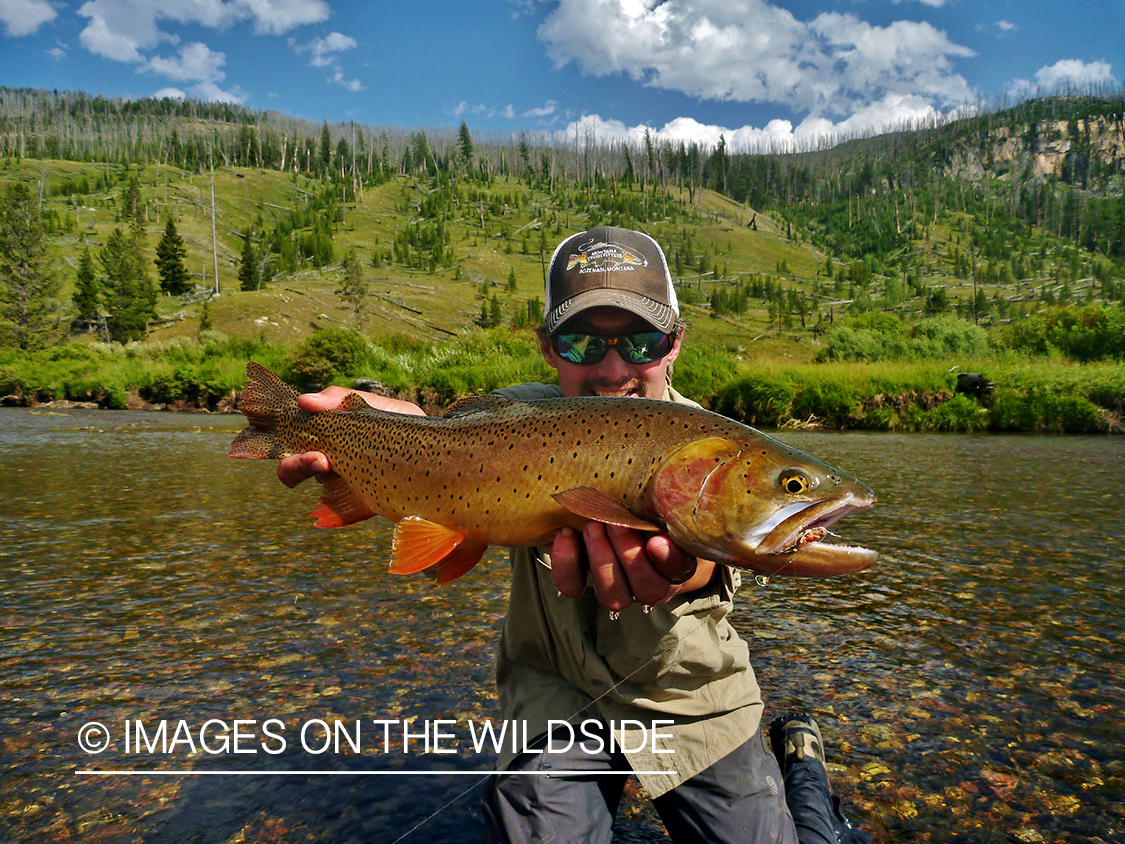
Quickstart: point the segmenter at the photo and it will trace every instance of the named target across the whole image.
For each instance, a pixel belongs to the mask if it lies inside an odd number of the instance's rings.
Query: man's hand
[[[620,611],[634,603],[653,606],[665,603],[676,595],[701,588],[711,581],[715,571],[715,563],[689,557],[664,535],[654,535],[598,522],[589,522],[581,534],[569,527],[558,531],[552,544],[551,569],[554,585],[564,596],[575,598],[585,589],[588,574],[592,580],[599,603],[612,611]]]
[[[367,404],[378,409],[407,414],[424,415],[423,411],[416,405],[367,392],[351,390],[336,386],[331,386],[318,393],[301,394],[298,398],[298,405],[307,412],[316,413],[335,410],[348,394],[354,392],[361,396]],[[314,476],[323,483],[331,474],[331,467],[328,456],[316,451],[292,455],[279,461],[277,474],[282,483],[291,488]]]

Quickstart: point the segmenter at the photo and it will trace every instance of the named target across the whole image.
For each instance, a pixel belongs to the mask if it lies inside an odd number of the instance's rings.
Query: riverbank
[[[303,391],[334,383],[417,402],[434,414],[458,398],[514,383],[552,380],[553,372],[543,361],[531,331],[473,331],[436,346],[397,336],[373,344],[348,331],[331,328],[295,345],[229,338],[215,332],[163,342],[117,346],[86,342],[38,352],[0,352],[0,404],[33,407],[235,412],[248,360],[257,360]],[[730,348],[688,345],[675,365],[675,386],[711,409],[753,425],[774,428],[822,428],[897,431],[1085,433],[1125,433],[1125,364],[1113,362],[1081,363],[1011,353],[953,360],[810,363],[742,359]],[[958,392],[958,375],[981,372],[976,391]]]

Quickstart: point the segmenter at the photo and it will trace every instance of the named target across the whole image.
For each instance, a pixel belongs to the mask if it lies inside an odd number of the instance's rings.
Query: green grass
[[[402,335],[390,335],[375,343],[345,329],[332,329],[299,344],[280,345],[208,332],[201,341],[185,338],[122,347],[89,342],[36,353],[0,352],[0,394],[17,395],[25,402],[59,400],[94,401],[110,409],[143,402],[182,405],[213,409],[245,384],[245,362],[255,359],[304,390],[330,384],[354,386],[357,379],[377,379],[393,395],[419,403],[431,413],[462,396],[487,392],[512,383],[555,380],[553,372],[542,360],[533,332],[499,329],[470,331],[441,343],[430,344]],[[1125,363],[1080,364],[1007,356],[967,361],[961,369],[979,371],[998,384],[990,399],[983,402],[954,393],[957,368],[946,361],[811,364],[748,361],[737,364],[735,350],[701,344],[686,347],[675,367],[676,388],[720,413],[763,427],[805,424],[841,428],[910,431],[1017,431],[1063,433],[1121,432],[1125,405]]]
[[[294,384],[352,383],[358,378],[375,378],[392,392],[433,409],[459,396],[522,381],[553,380],[529,331],[504,328],[484,331],[476,327],[483,295],[498,297],[507,322],[543,292],[538,227],[544,227],[548,256],[557,240],[588,225],[584,208],[502,176],[472,187],[490,196],[518,194],[526,198],[492,213],[476,202],[455,202],[445,223],[455,254],[453,265],[430,272],[370,260],[414,220],[431,186],[405,176],[365,189],[361,200],[349,203],[333,239],[337,262],[283,274],[261,291],[243,292],[235,289],[242,231],[259,217],[268,224],[320,190],[319,182],[274,171],[225,168],[214,173],[222,294],[208,303],[215,332],[199,338],[200,297],[160,300],[161,321],[142,344],[107,346],[84,334],[67,347],[33,355],[0,350],[0,393],[37,401],[64,398],[120,407],[141,401],[215,407],[243,384],[245,360],[254,357]],[[1114,431],[1123,413],[1125,381],[1120,364],[1071,365],[1052,357],[1029,358],[990,351],[983,343],[959,343],[955,356],[941,337],[921,337],[917,360],[813,364],[829,340],[813,331],[817,314],[779,330],[760,299],[744,315],[715,317],[706,298],[723,281],[685,266],[684,277],[687,338],[674,372],[677,389],[715,409],[758,425],[773,426],[797,422],[882,430],[963,430]],[[681,207],[677,217],[644,224],[671,256],[690,239],[694,256],[706,253],[710,266],[733,280],[755,274],[780,278],[782,285],[808,291],[823,278],[824,258],[797,230],[791,241],[784,222],[709,191],[697,190],[695,206]],[[69,285],[79,253],[88,246],[96,253],[116,225],[118,183],[80,197],[56,194],[51,187],[63,181],[104,178],[106,167],[76,162],[8,161],[0,179],[46,180],[45,204],[64,224],[50,239],[52,254]],[[146,255],[151,258],[169,211],[188,246],[187,269],[211,283],[210,177],[151,164],[138,171],[148,214]],[[372,293],[361,339],[348,360],[306,345],[320,333],[346,330],[354,321],[335,294],[342,255],[354,246],[363,262]],[[999,384],[989,407],[953,394],[956,368],[983,372]],[[834,326],[843,327],[846,305],[818,299],[820,314],[834,313]],[[505,289],[510,272],[517,278],[515,292]],[[985,331],[959,322],[969,330],[978,341]],[[529,233],[527,255],[519,231]],[[756,215],[757,231],[746,225]]]
[[[726,385],[714,399],[713,406],[718,411],[755,425],[778,426],[794,421],[831,427],[913,431],[971,431],[986,430],[1064,433],[1122,432],[1122,418],[1125,407],[1125,365],[1118,363],[1084,364],[992,358],[970,362],[963,370],[981,371],[998,385],[991,399],[983,402],[954,393],[956,378],[947,362],[885,362],[879,363],[761,366]]]

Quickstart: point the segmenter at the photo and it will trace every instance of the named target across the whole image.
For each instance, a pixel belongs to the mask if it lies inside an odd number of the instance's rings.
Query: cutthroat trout
[[[390,571],[405,574],[435,566],[439,583],[451,580],[473,568],[488,545],[543,546],[565,525],[580,530],[591,519],[648,532],[663,531],[688,554],[768,575],[828,576],[864,570],[878,558],[873,550],[823,543],[831,525],[850,512],[873,506],[874,492],[854,478],[734,420],[686,405],[645,399],[590,397],[519,401],[493,396],[460,401],[442,418],[406,415],[373,409],[357,393],[346,396],[337,411],[311,414],[299,409],[296,392],[264,367],[251,362],[239,407],[250,423],[231,444],[230,458],[276,458],[309,451],[325,452],[337,476],[326,483],[314,514],[318,527],[337,527],[379,515],[396,522]]]

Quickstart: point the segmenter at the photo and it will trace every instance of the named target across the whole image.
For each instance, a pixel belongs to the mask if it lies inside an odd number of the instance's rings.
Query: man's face
[[[562,394],[567,397],[594,396],[620,396],[662,399],[665,393],[668,368],[677,357],[681,346],[681,337],[677,337],[672,350],[663,358],[650,364],[636,365],[625,362],[614,347],[610,347],[605,357],[597,364],[586,366],[569,362],[558,355],[548,339],[541,341],[541,351],[548,364],[557,370]],[[611,307],[599,307],[586,310],[566,322],[563,326],[567,332],[577,332],[605,336],[614,336],[652,330],[652,326],[644,320],[628,311]]]

